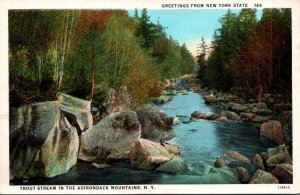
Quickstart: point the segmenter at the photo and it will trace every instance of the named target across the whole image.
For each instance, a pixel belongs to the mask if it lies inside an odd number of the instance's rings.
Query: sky
[[[226,14],[227,9],[177,9],[175,10],[147,10],[150,17],[150,21],[157,24],[158,18],[161,25],[166,28],[166,33],[181,44],[185,43],[187,47],[195,57],[197,53],[197,44],[200,44],[202,36],[207,44],[209,44],[214,30],[220,28],[219,18]],[[260,18],[262,13],[262,10],[257,10],[257,17]],[[232,9],[232,13],[237,13],[241,10],[236,9]],[[134,15],[134,10],[129,10],[129,15],[132,16]],[[141,12],[139,12],[140,17]]]

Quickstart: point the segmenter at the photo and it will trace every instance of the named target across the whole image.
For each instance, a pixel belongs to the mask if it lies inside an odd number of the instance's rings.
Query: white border
[[[0,68],[1,66],[0,75],[0,130],[1,134],[0,149],[0,194],[40,194],[44,193],[51,194],[62,194],[66,193],[71,194],[105,194],[118,194],[122,193],[126,194],[165,193],[171,194],[194,193],[220,193],[224,194],[229,193],[276,193],[280,194],[285,193],[300,193],[300,179],[299,160],[300,154],[297,150],[299,145],[298,139],[300,134],[298,130],[300,126],[299,122],[300,116],[299,110],[300,108],[300,101],[298,100],[300,79],[300,63],[299,59],[300,55],[300,31],[300,19],[299,15],[300,9],[300,0],[247,0],[243,1],[239,0],[213,0],[209,1],[201,0],[151,0],[87,0],[33,0],[0,0],[0,11],[1,15],[0,20],[1,27],[0,28]],[[11,9],[133,9],[135,8],[162,9],[161,4],[171,4],[211,3],[248,3],[249,8],[254,8],[254,3],[262,3],[263,8],[292,8],[292,43],[293,51],[292,55],[293,65],[292,69],[293,73],[293,142],[294,184],[286,185],[291,189],[277,189],[283,185],[266,184],[256,185],[251,184],[230,185],[232,184],[220,185],[210,185],[206,184],[194,185],[154,185],[155,190],[144,190],[132,191],[128,190],[90,191],[62,191],[58,190],[54,191],[21,191],[19,186],[9,186],[9,161],[8,157],[9,149],[8,105],[8,10]],[[222,8],[212,8],[215,9],[224,9]]]

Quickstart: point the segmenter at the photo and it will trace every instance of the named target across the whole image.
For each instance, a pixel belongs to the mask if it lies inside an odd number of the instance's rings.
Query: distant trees
[[[137,9],[132,19],[136,27],[136,35],[139,41],[140,45],[145,52],[145,53],[150,55],[151,60],[153,64],[158,71],[161,78],[170,78],[177,77],[180,75],[193,72],[195,68],[193,57],[187,49],[185,44],[179,46],[178,42],[171,38],[172,37],[168,38],[164,28],[158,21],[157,24],[150,22],[150,17],[148,16],[147,9],[142,9],[140,18]]]
[[[207,63],[207,68],[203,77],[209,86],[221,89],[227,90],[233,87],[241,91],[245,94],[252,97],[256,95],[258,88],[262,87],[264,91],[281,91],[288,92],[291,96],[291,20],[290,9],[264,9],[262,17],[260,21],[256,21],[256,11],[253,9],[242,9],[239,14],[234,14],[228,11],[220,20],[222,27],[215,33],[212,46],[213,51],[211,53]]]
[[[196,48],[199,49],[196,51],[200,53],[197,56],[197,65],[199,66],[198,75],[199,78],[203,78],[204,77],[204,73],[206,65],[206,55],[207,45],[206,45],[203,37],[201,39],[201,43],[197,46],[200,46]]]
[[[143,103],[160,94],[162,89],[159,85],[160,79],[176,77],[182,74],[189,73],[194,70],[194,64],[192,56],[184,45],[180,46],[175,40],[167,37],[163,25],[151,23],[146,9],[142,9],[140,18],[137,11],[133,17],[129,17],[127,11],[121,10],[88,11],[66,10],[56,10],[40,11],[9,11],[9,42],[10,92],[11,102],[21,104],[29,102],[47,100],[55,97],[57,92],[62,91],[86,99],[93,98],[93,102],[98,103],[105,101],[107,97],[109,88],[118,88],[123,85],[127,85],[132,94],[134,100],[138,103]]]

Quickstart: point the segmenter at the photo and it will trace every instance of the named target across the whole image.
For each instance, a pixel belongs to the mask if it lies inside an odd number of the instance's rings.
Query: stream
[[[222,156],[227,150],[234,150],[246,156],[251,160],[253,155],[265,151],[270,147],[274,147],[274,145],[263,138],[260,137],[259,130],[249,123],[243,122],[228,121],[223,123],[206,120],[198,120],[185,124],[182,123],[173,127],[177,136],[168,142],[177,145],[181,152],[180,157],[187,163],[188,171],[186,175],[174,175],[152,171],[144,171],[134,170],[130,168],[129,161],[114,163],[112,168],[98,169],[90,163],[80,161],[65,174],[50,179],[40,178],[25,180],[20,180],[10,181],[11,185],[99,185],[104,184],[108,185],[125,184],[156,184],[205,183],[236,183],[228,177],[226,180],[226,171],[215,177],[206,177],[213,165],[217,157]],[[195,110],[207,113],[210,112],[220,113],[222,110],[206,105],[201,95],[188,91],[186,95],[178,94],[174,96],[170,102],[160,106],[161,109],[166,112],[168,116],[173,117],[180,115],[189,117]],[[237,165],[226,161],[227,167],[233,167]],[[246,166],[248,166],[255,171],[251,164]]]

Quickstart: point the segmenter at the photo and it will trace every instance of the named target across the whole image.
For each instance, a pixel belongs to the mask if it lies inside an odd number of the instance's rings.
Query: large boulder
[[[187,166],[185,162],[179,157],[176,157],[172,159],[171,160],[166,162],[157,168],[156,171],[168,173],[175,174],[184,174],[187,170]]]
[[[278,179],[271,174],[265,171],[258,169],[252,177],[249,183],[252,184],[277,184],[279,183]]]
[[[236,113],[229,111],[222,111],[221,114],[221,116],[224,116],[228,118],[229,119],[239,121],[241,120],[241,116],[240,118]]]
[[[172,128],[173,120],[173,118],[169,117],[164,113],[163,112],[151,111],[137,111],[137,113],[138,119],[141,125],[141,138],[148,139],[154,141],[154,142],[163,143],[175,137],[175,132]]]
[[[72,97],[65,94],[60,94],[59,101],[45,102],[32,104],[17,108],[10,108],[10,178],[12,179],[38,177],[52,177],[65,173],[76,163],[79,144],[78,138],[78,134],[89,129],[92,124],[92,119],[89,106],[91,102]]]
[[[293,165],[283,163],[285,164],[280,164],[278,165],[273,169],[271,173],[278,179],[280,183],[288,184],[292,184],[293,182]]]
[[[130,154],[130,157],[131,167],[135,169],[146,170],[155,170],[161,164],[170,160],[176,156],[172,154],[171,154],[161,145],[155,142],[145,139],[140,138],[132,147]]]
[[[286,149],[285,145],[281,145],[275,148],[270,148],[267,150],[268,156],[268,160],[267,158],[266,163],[269,167],[272,166],[276,166],[277,164],[286,163],[292,163],[292,159],[289,153],[288,152],[287,147]]]
[[[224,154],[224,158],[230,160],[243,162],[247,163],[251,163],[251,162],[247,157],[243,155],[238,152],[234,151],[229,151]]]
[[[281,123],[278,121],[270,121],[262,124],[260,130],[260,135],[274,142],[279,145],[282,144],[283,144],[283,136],[281,128]]]
[[[22,107],[16,108],[10,108],[10,116],[9,118],[10,122],[9,126],[10,140],[10,174],[11,179],[18,178],[22,178],[30,166],[32,162],[35,158],[37,152],[45,142],[50,132],[57,128],[58,128],[58,121],[57,117],[59,113],[59,101],[54,101],[52,102],[47,102],[28,105]]]
[[[81,131],[85,131],[91,128],[93,124],[93,120],[91,112],[91,101],[88,101],[77,98],[74,97],[66,94],[60,93],[59,98],[60,103],[61,101],[60,109],[64,114],[70,122],[71,124],[77,128],[79,134],[81,134]]]
[[[126,111],[124,112],[116,112],[111,114],[103,119],[91,129],[85,132],[80,138],[80,148],[78,156],[79,159],[91,162],[104,161],[111,159],[114,160],[124,159],[128,159],[131,148],[139,139],[141,135],[141,126],[138,120],[136,113],[132,111]]]
[[[72,166],[76,164],[79,145],[79,140],[76,128],[70,124],[66,117],[62,115],[60,117],[60,121],[58,121],[58,128],[53,128],[49,134],[46,140],[41,147],[37,152],[35,157],[29,168],[23,178],[42,177],[48,177],[50,178],[62,174],[67,173]]]

